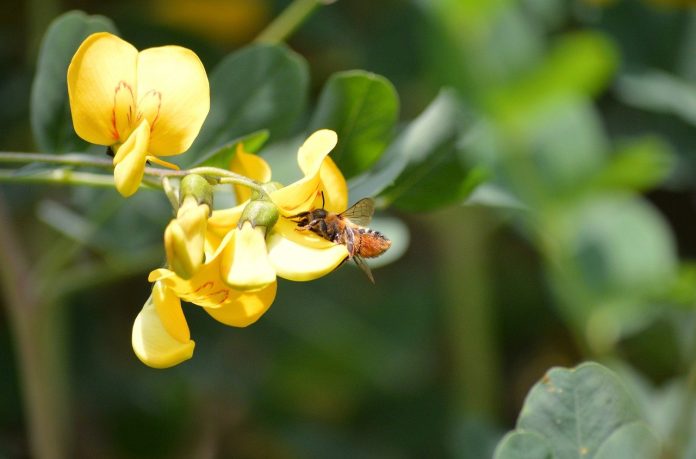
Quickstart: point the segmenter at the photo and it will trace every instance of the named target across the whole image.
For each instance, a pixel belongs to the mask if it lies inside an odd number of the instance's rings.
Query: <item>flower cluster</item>
[[[337,143],[337,135],[331,130],[320,130],[310,135],[299,150],[296,158],[304,177],[286,187],[271,181],[271,168],[261,157],[245,152],[240,145],[229,165],[229,171],[245,176],[255,185],[252,189],[241,184],[234,185],[238,206],[213,211],[211,178],[193,174],[186,175],[180,182],[176,215],[167,226],[163,237],[168,267],[153,270],[148,277],[153,284],[152,294],[135,320],[132,336],[133,349],[142,362],[156,368],[170,367],[192,357],[194,346],[182,308],[181,300],[201,307],[215,319],[230,326],[243,327],[255,322],[271,305],[276,295],[278,277],[296,281],[312,280],[331,272],[349,257],[345,245],[333,243],[311,232],[300,231],[289,217],[323,205],[329,212],[339,212],[347,208],[348,194],[346,182],[340,171],[328,155]],[[87,38],[76,52],[68,71],[68,85],[73,121],[77,133],[88,142],[112,147],[116,189],[126,197],[138,190],[148,160],[172,167],[157,157],[182,153],[189,148],[209,110],[209,87],[204,69],[196,55],[189,50],[173,46],[149,49],[139,52],[128,43],[108,33],[96,33]]]

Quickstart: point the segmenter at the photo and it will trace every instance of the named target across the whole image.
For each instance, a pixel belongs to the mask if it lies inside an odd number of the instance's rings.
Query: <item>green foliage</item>
[[[245,152],[250,153],[255,153],[263,146],[268,139],[270,133],[266,130],[261,130],[236,139],[207,155],[196,162],[193,166],[201,166],[216,167],[224,169],[229,169],[230,162],[234,156],[239,145],[243,146]]]
[[[473,169],[467,166],[458,145],[466,119],[459,102],[453,92],[444,90],[418,118],[410,123],[398,136],[385,153],[370,171],[355,178],[351,183],[351,192],[358,196],[382,195],[385,201],[405,210],[416,211],[430,210],[443,205],[459,202],[485,177],[481,169]]]
[[[495,459],[523,459],[530,458],[569,459],[624,459],[657,459],[660,449],[658,440],[641,418],[638,407],[616,375],[605,367],[595,363],[585,363],[573,369],[553,368],[530,390],[518,419],[515,432],[505,437],[496,450]]]
[[[267,129],[271,138],[275,139],[287,133],[304,109],[308,83],[308,72],[306,63],[302,57],[283,46],[261,45],[252,45],[229,55],[219,63],[210,75],[211,95],[211,108],[199,135],[189,151],[186,161],[195,163],[200,156],[217,149],[234,139],[262,129]]]
[[[309,127],[310,132],[323,128],[328,128],[337,131],[339,142],[330,155],[346,177],[349,178],[370,168],[379,158],[391,140],[398,116],[399,102],[397,93],[392,84],[384,77],[360,70],[335,73],[328,81],[323,89]]]
[[[31,110],[31,123],[35,141],[41,152],[60,153],[84,150],[89,146],[76,135],[72,124],[67,89],[67,70],[72,57],[83,40],[92,33],[103,31],[116,33],[116,29],[111,20],[102,16],[91,16],[79,11],[71,11],[54,20],[44,36],[39,54],[37,68],[32,87],[30,106]]]

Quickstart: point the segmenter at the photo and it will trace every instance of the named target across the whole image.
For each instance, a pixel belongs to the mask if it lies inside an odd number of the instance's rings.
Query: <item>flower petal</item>
[[[138,109],[144,116],[154,118],[149,120],[153,124],[149,152],[158,156],[178,154],[187,150],[197,135],[209,110],[210,102],[210,93],[208,79],[204,68],[198,56],[191,50],[176,46],[166,46],[143,50],[137,57],[137,91]]]
[[[320,170],[324,160],[337,143],[337,137],[334,131],[325,129],[314,132],[298,150],[298,163],[305,176],[292,184],[271,193],[271,199],[279,208],[282,214],[288,216],[308,210],[313,207],[320,191]]]
[[[221,274],[226,283],[233,288],[244,291],[258,290],[274,282],[276,277],[275,272],[268,259],[265,238],[265,229],[260,227],[253,228],[250,222],[245,222],[242,228],[233,230],[233,235],[232,239],[223,253],[221,261]]]
[[[273,282],[264,288],[253,292],[237,292],[231,301],[223,306],[218,308],[205,308],[206,311],[214,318],[220,322],[230,326],[241,327],[245,327],[257,321],[269,308],[274,301],[277,289],[277,282]]]
[[[181,305],[180,299],[176,296],[174,292],[166,288],[164,284],[160,282],[156,282],[153,288],[152,295],[152,300],[155,306],[157,314],[168,334],[183,344],[190,342],[190,332]]]
[[[192,357],[195,344],[191,339],[185,343],[169,334],[158,313],[154,303],[149,299],[134,321],[132,336],[132,346],[137,357],[148,366],[155,368],[167,368],[178,364]]]
[[[237,147],[235,154],[230,162],[230,169],[231,171],[245,176],[260,183],[265,183],[271,180],[271,168],[265,160],[257,155],[245,152],[241,143]],[[241,185],[234,185],[234,188],[238,203],[242,203],[251,197],[251,189]]]
[[[214,210],[208,219],[206,235],[206,253],[210,255],[219,247],[224,237],[235,228],[236,228],[240,217],[247,203],[245,202],[232,208],[218,210]]]
[[[145,168],[150,131],[148,122],[145,119],[130,135],[126,141],[119,147],[113,160],[115,165],[114,174],[114,179],[117,190],[125,197],[130,196],[136,192],[141,183]]]
[[[296,231],[296,224],[282,217],[275,226],[267,239],[268,254],[271,263],[275,269],[277,275],[284,278],[295,281],[308,281],[324,276],[338,267],[348,256],[348,252],[345,246],[340,244],[335,244],[308,231]]]
[[[115,129],[114,106],[116,89],[122,84],[134,89],[136,81],[136,64],[138,52],[132,45],[109,33],[102,32],[93,34],[86,38],[75,53],[68,68],[67,79],[72,118],[75,130],[80,137],[89,142],[100,145],[111,145],[120,141]]]
[[[346,181],[341,172],[334,162],[330,157],[326,157],[320,169],[320,189],[324,194],[324,208],[331,212],[339,213],[345,211],[348,205],[348,187]],[[314,202],[313,207],[321,207],[320,203]]]

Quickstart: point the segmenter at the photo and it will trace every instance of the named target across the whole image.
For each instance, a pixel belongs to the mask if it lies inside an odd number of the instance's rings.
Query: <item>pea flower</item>
[[[270,192],[270,199],[281,215],[265,235],[253,225],[243,223],[240,229],[239,224],[242,213],[250,201],[246,201],[233,208],[213,212],[208,221],[207,242],[213,248],[227,233],[239,234],[240,243],[236,247],[237,254],[230,258],[232,262],[230,267],[238,272],[245,272],[248,278],[270,278],[276,275],[294,281],[306,281],[315,279],[327,274],[340,265],[349,256],[345,246],[335,244],[313,233],[297,231],[295,222],[288,218],[300,212],[321,206],[323,196],[325,209],[334,212],[344,211],[347,206],[348,191],[346,182],[339,169],[328,155],[338,142],[334,131],[324,129],[313,133],[300,148],[297,155],[298,165],[305,176],[294,183]],[[270,180],[269,167],[262,158],[238,151],[230,168],[235,172],[245,171],[250,177],[262,182]],[[255,260],[253,265],[242,260]]]
[[[137,357],[146,365],[156,368],[165,368],[174,366],[192,357],[195,344],[190,338],[190,333],[181,305],[181,299],[201,307],[216,320],[229,326],[244,327],[253,323],[261,317],[270,306],[275,298],[277,286],[276,281],[254,291],[243,291],[230,287],[220,273],[228,272],[230,260],[225,254],[235,253],[227,248],[236,243],[235,234],[231,232],[225,236],[218,248],[195,273],[190,279],[183,279],[173,271],[163,268],[152,271],[149,276],[149,281],[155,283],[152,294],[135,320],[132,335],[132,346]]]
[[[68,69],[67,80],[73,125],[78,135],[90,143],[111,147],[115,153],[113,160],[115,185],[118,191],[126,197],[136,192],[143,176],[147,160],[169,167],[177,167],[160,159],[158,157],[179,154],[188,149],[197,135],[209,110],[210,100],[209,85],[205,69],[196,54],[190,50],[176,46],[166,46],[146,49],[139,52],[129,43],[109,33],[94,33],[85,39],[73,57]]]

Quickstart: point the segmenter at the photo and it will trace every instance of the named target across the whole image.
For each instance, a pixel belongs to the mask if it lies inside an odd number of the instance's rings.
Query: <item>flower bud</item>
[[[181,180],[179,197],[180,197],[179,205],[183,206],[184,201],[190,198],[194,198],[197,204],[203,205],[204,204],[208,206],[209,212],[212,211],[213,205],[213,189],[209,182],[201,176],[196,174],[188,174]]]
[[[238,226],[241,228],[245,222],[250,222],[252,227],[261,227],[265,228],[266,234],[274,226],[278,219],[279,215],[278,209],[270,199],[256,199],[250,201],[245,207],[239,220]]]
[[[182,179],[180,191],[180,201],[176,219],[172,220],[166,228],[164,236],[167,260],[171,269],[184,279],[188,279],[192,277],[204,262],[204,253],[205,235],[208,217],[211,211],[212,201],[212,188],[206,180],[200,176],[191,173]]]

